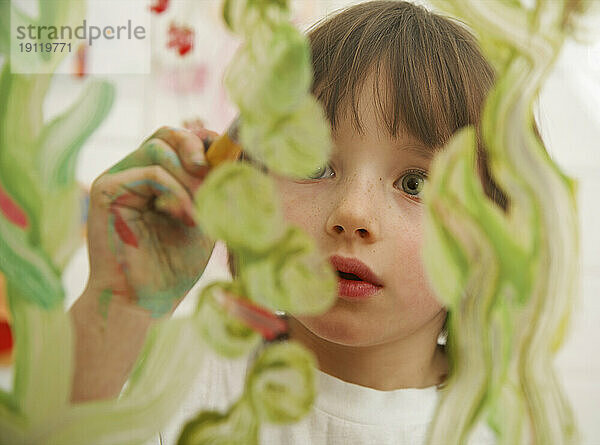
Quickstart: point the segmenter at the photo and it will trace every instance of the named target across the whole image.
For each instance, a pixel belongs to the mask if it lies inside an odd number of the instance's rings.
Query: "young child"
[[[473,37],[458,23],[402,1],[377,1],[355,5],[318,24],[309,32],[314,68],[313,93],[322,103],[332,127],[334,146],[329,164],[309,178],[297,180],[274,175],[286,218],[312,235],[340,273],[338,301],[326,314],[312,317],[289,317],[289,336],[307,346],[318,358],[318,399],[312,412],[299,424],[262,428],[261,444],[400,444],[422,444],[449,370],[444,344],[437,344],[448,314],[429,287],[421,259],[424,209],[422,199],[432,158],[459,127],[478,123],[483,100],[493,81],[493,71],[481,54]],[[182,298],[202,273],[213,246],[193,223],[192,197],[207,173],[202,138],[216,135],[205,130],[198,133],[162,127],[135,152],[97,179],[92,187],[89,226],[90,277],[85,292],[71,310],[77,333],[74,401],[115,396],[125,382],[153,319],[134,302],[141,293]],[[180,424],[201,408],[224,409],[240,394],[247,362],[209,360],[175,422]],[[109,249],[124,242],[109,227],[116,210],[137,244],[137,249]],[[480,151],[480,174],[486,193],[504,208],[506,201],[489,176]],[[494,443],[490,432],[482,428],[473,433],[470,444]],[[100,313],[99,298],[108,288],[112,292],[106,321]],[[174,427],[168,440],[175,440],[178,430]]]

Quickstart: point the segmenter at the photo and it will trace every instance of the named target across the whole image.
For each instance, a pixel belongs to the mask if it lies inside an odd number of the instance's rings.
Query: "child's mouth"
[[[340,298],[351,301],[361,300],[375,295],[382,287],[362,279],[358,276],[354,274],[340,271],[337,271],[338,277],[338,294]]]
[[[344,257],[337,255],[332,255],[330,260],[338,275],[338,294],[340,298],[351,301],[365,299],[379,293],[383,285],[381,279],[364,263],[356,258]]]
[[[337,272],[339,277],[343,279],[355,281],[364,281],[356,275],[355,274],[342,272],[338,270]]]

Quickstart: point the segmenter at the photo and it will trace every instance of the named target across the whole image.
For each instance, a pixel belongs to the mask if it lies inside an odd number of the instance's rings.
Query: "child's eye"
[[[334,173],[331,167],[327,164],[327,165],[321,167],[307,177],[307,179],[317,180],[318,179],[323,179],[328,178],[334,176]]]
[[[411,170],[405,174],[394,183],[394,186],[411,195],[419,197],[418,195],[422,192],[427,177],[427,173],[417,170]]]

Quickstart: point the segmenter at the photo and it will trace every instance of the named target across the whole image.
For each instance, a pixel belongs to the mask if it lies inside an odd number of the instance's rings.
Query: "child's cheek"
[[[292,224],[303,228],[311,233],[316,225],[316,221],[319,213],[319,206],[307,191],[301,188],[303,186],[284,180],[275,180],[275,185],[280,198],[280,202],[284,217],[286,221]]]
[[[396,239],[393,259],[393,263],[401,270],[398,270],[398,279],[402,281],[395,284],[401,288],[410,292],[400,292],[404,295],[410,295],[412,300],[404,302],[415,310],[426,311],[439,309],[440,305],[429,283],[423,260],[423,226],[420,222],[412,225],[404,224],[395,231],[400,234]]]
[[[281,201],[284,218],[289,222],[295,224],[299,224],[301,220],[300,216],[305,212],[305,203],[303,203],[301,199],[289,195],[281,197]]]

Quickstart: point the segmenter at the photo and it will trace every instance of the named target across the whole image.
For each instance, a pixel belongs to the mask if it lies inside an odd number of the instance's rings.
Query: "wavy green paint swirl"
[[[439,297],[449,308],[449,349],[452,372],[438,408],[428,443],[463,444],[476,421],[484,420],[493,428],[501,444],[533,443],[540,444],[575,443],[578,439],[573,413],[554,372],[553,357],[563,341],[578,290],[579,240],[574,181],[566,176],[550,158],[534,130],[533,103],[545,77],[551,68],[578,15],[584,14],[587,2],[555,1],[537,1],[531,10],[514,1],[434,0],[435,5],[467,22],[480,37],[483,50],[497,71],[497,81],[486,101],[481,126],[492,176],[509,197],[509,207],[506,214],[485,196],[476,172],[474,129],[466,129],[457,133],[434,163],[429,187],[425,199],[427,210],[424,258],[430,280]]]

